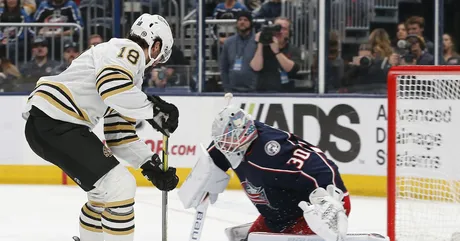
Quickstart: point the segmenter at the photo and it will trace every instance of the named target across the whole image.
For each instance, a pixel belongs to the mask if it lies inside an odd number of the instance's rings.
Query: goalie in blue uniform
[[[239,241],[248,237],[249,233],[275,233],[309,235],[315,234],[327,241],[345,240],[348,224],[348,215],[350,211],[350,201],[347,190],[339,173],[338,168],[321,150],[291,133],[277,129],[254,120],[240,108],[232,106],[226,106],[215,118],[212,128],[212,136],[213,140],[203,158],[199,160],[179,192],[179,197],[186,208],[199,206],[205,197],[209,197],[211,203],[215,202],[219,193],[223,192],[228,183],[229,177],[225,172],[231,168],[237,175],[248,197],[258,210],[261,215],[252,223],[226,229],[226,233],[230,241]],[[272,236],[263,235],[249,240],[270,240]]]

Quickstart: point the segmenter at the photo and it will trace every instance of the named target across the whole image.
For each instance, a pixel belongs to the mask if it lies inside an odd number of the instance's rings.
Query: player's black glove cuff
[[[162,169],[163,165],[158,155],[154,154],[151,159],[141,166],[144,177],[148,179],[155,186],[160,190],[165,191],[170,191],[174,189],[178,185],[179,179],[176,174],[176,170],[174,167],[170,167],[165,173]]]
[[[176,130],[178,126],[179,112],[177,107],[173,104],[167,102],[163,100],[158,96],[153,95],[151,96],[147,95],[148,99],[153,103],[153,118],[146,120],[151,124],[153,128],[160,132],[164,135],[168,136]]]

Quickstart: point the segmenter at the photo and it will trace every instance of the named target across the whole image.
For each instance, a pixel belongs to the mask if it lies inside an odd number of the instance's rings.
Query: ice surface
[[[72,241],[71,237],[78,234],[78,221],[81,206],[86,202],[86,194],[76,186],[19,185],[0,185],[0,241]],[[219,196],[218,202],[209,207],[201,239],[203,241],[226,241],[224,228],[254,221],[258,213],[242,191],[227,191]],[[135,241],[161,240],[161,192],[152,187],[139,187],[136,194],[135,215],[136,224],[135,235]],[[349,232],[371,232],[386,233],[386,206],[385,199],[381,198],[357,197],[351,196],[351,202],[352,208],[349,221]],[[175,241],[187,241],[192,225],[194,209],[184,210],[179,200],[176,191],[169,193],[168,214],[168,240]]]

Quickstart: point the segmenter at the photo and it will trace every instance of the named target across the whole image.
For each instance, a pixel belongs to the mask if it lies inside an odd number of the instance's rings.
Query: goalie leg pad
[[[253,223],[253,222],[249,223],[248,223],[232,227],[230,227],[225,229],[225,233],[229,241],[240,241],[246,239],[249,232],[249,229],[252,227]]]
[[[315,233],[311,230],[303,217],[300,217],[293,225],[289,226],[280,232],[281,233],[298,234],[307,235],[311,235]],[[264,219],[264,217],[260,215],[252,225],[248,231],[249,233],[258,232],[264,232],[269,233],[273,232],[266,226]]]
[[[300,217],[294,224],[284,229],[281,233],[292,234],[311,235],[315,233],[312,231],[304,218],[305,217]],[[272,232],[265,224],[264,217],[260,215],[252,225],[248,231],[249,233],[256,232]],[[351,204],[349,195],[345,194],[344,198],[342,200],[346,215],[348,216],[350,212],[351,208]]]
[[[309,235],[283,234],[271,233],[255,232],[249,234],[248,241],[288,241],[292,240],[301,241],[325,241],[324,239],[316,235]],[[374,233],[354,233],[356,234],[351,233],[346,235],[345,241],[390,241],[389,237],[380,234]]]

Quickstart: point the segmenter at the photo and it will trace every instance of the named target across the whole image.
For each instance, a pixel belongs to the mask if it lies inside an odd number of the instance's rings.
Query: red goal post
[[[387,199],[387,233],[391,241],[409,241],[460,240],[460,158],[457,158],[460,148],[460,66],[398,66],[390,69],[388,76],[388,121],[387,130],[388,134]]]

